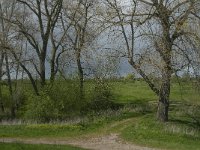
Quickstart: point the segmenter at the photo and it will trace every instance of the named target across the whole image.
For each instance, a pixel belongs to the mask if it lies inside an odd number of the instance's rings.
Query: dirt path
[[[83,148],[94,150],[154,150],[156,149],[144,147],[138,146],[122,141],[117,134],[109,134],[111,135],[106,135],[98,137],[89,138],[73,140],[68,140],[48,139],[30,139],[12,138],[0,138],[0,142],[9,143],[15,143],[34,144],[50,144],[67,145],[71,145]]]
[[[114,123],[107,127],[100,130],[100,135],[96,135],[96,134],[83,137],[80,137],[76,139],[67,139],[69,138],[63,139],[59,139],[35,138],[30,138],[26,139],[22,138],[1,138],[0,136],[0,142],[9,143],[14,143],[35,144],[48,144],[67,145],[71,145],[75,146],[92,150],[157,150],[159,149],[155,149],[146,147],[138,146],[128,142],[124,141],[120,138],[118,133],[128,126],[131,122],[133,122],[137,120],[137,118],[131,118],[123,120]]]

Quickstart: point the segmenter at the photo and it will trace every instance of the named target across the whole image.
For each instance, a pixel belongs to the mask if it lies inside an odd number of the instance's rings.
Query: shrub
[[[94,84],[95,84],[93,91],[91,93],[91,99],[89,103],[87,108],[91,109],[89,110],[98,111],[112,109],[116,109],[120,106],[116,104],[112,101],[114,101],[114,97],[111,91],[111,87],[109,86],[108,82],[104,81],[106,80],[101,79],[97,79]]]
[[[39,122],[46,122],[64,120],[75,116],[80,115],[81,110],[86,104],[83,99],[80,98],[79,87],[76,81],[67,81],[57,80],[53,86],[47,86],[40,92],[40,96],[37,96],[32,94],[28,95],[28,100],[26,106],[25,114],[24,115],[27,119]]]
[[[80,114],[82,108],[85,107],[86,103],[84,98],[82,97],[81,96],[79,87],[79,83],[75,80],[71,80],[67,81],[59,80],[61,81],[56,81],[56,82],[49,92],[49,96],[54,100],[55,100],[55,105],[58,109],[60,113],[60,118],[62,119],[78,115]]]
[[[191,119],[193,119],[194,123],[199,127],[200,127],[200,105],[192,105],[194,106],[190,106],[190,108],[188,110],[188,114]]]
[[[128,74],[123,78],[127,81],[135,81],[135,75],[132,73],[128,73],[130,74]]]
[[[28,97],[27,103],[26,105],[25,118],[31,120],[39,122],[48,122],[57,118],[58,116],[58,110],[55,106],[55,102],[51,98],[46,91],[42,91],[41,93],[40,91],[40,96],[38,96],[31,94]]]

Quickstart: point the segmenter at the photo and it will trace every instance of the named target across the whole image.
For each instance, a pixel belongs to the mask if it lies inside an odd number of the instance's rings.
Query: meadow
[[[156,96],[143,81],[107,81],[112,94],[112,102],[118,106],[117,109],[113,109],[94,111],[70,120],[45,123],[27,122],[9,124],[5,122],[0,125],[0,138],[34,138],[57,139],[63,140],[64,139],[74,139],[79,138],[92,137],[114,133],[117,133],[124,140],[138,145],[171,150],[196,150],[200,149],[200,111],[199,106],[200,102],[199,93],[190,82],[173,83],[170,97],[171,103],[169,115],[170,120],[166,123],[159,123],[156,119],[157,98]],[[0,146],[4,149],[12,150],[31,149],[39,149],[42,147],[36,145],[18,144],[5,144],[1,143]],[[61,149],[72,150],[77,148],[49,145],[43,145],[42,149]],[[90,97],[90,91],[94,85],[90,82],[85,84],[88,94],[86,97]]]

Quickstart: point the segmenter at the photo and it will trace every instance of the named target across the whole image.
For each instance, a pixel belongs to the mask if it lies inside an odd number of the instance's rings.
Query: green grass
[[[171,94],[170,99],[171,103],[170,112],[170,120],[167,124],[160,123],[155,120],[157,97],[145,83],[144,81],[126,82],[115,81],[110,83],[113,88],[112,90],[114,94],[114,99],[116,103],[124,104],[128,109],[123,111],[111,114],[106,116],[99,114],[96,116],[92,116],[87,123],[87,121],[72,125],[46,124],[9,125],[0,125],[0,137],[40,138],[69,138],[80,137],[86,135],[94,134],[99,135],[105,133],[116,132],[120,134],[122,138],[136,144],[151,147],[162,148],[172,150],[196,150],[200,149],[200,128],[186,113],[190,106],[200,104],[200,95],[195,90],[192,83],[181,83],[180,87],[178,83],[173,83],[171,87]],[[94,84],[92,83],[86,83],[86,88],[93,88]],[[150,106],[148,104],[149,100],[155,102],[154,105]],[[114,123],[116,126],[111,127]]]
[[[145,83],[146,82],[141,81],[138,81],[134,82],[114,82],[110,84],[113,86],[113,92],[115,96],[117,102],[122,103],[126,103],[124,104],[131,103],[144,103],[148,101],[156,100],[157,98],[156,96]]]
[[[144,81],[126,82],[119,82],[115,81],[117,82],[111,82],[111,84],[113,88],[113,92],[115,96],[116,100],[116,102],[127,104],[128,103],[139,103],[139,104],[148,102],[149,101],[155,101],[155,103],[158,99],[158,98],[155,94]],[[171,92],[170,99],[172,102],[176,101],[183,102],[187,102],[195,104],[200,104],[200,95],[195,89],[193,84],[189,82],[182,82],[179,86],[179,83],[172,83],[171,86]]]
[[[200,147],[200,128],[196,126],[194,126],[194,123],[190,122],[190,118],[186,118],[179,120],[180,118],[177,121],[176,119],[172,120],[167,123],[160,123],[155,120],[153,115],[148,115],[144,117],[142,117],[136,122],[129,124],[129,125],[126,129],[122,131],[121,136],[124,139],[128,141],[132,142],[136,144],[150,147],[161,148],[172,150],[198,150]]]
[[[35,145],[27,144],[15,143],[11,144],[5,143],[0,143],[0,149],[3,150],[83,150],[85,149],[70,146],[58,145]]]
[[[94,132],[98,132],[99,127],[100,128],[103,128],[107,123],[108,121],[105,119],[96,119],[96,121],[87,123],[85,122],[73,125],[59,125],[59,123],[55,124],[39,124],[19,125],[0,125],[0,137],[12,137],[31,138],[71,138],[81,136],[87,134],[93,133]]]
[[[127,140],[140,145],[144,145],[150,147],[154,147],[167,149],[174,150],[196,150],[200,149],[200,127],[194,123],[194,120],[187,116],[187,111],[189,107],[193,105],[200,104],[200,96],[191,83],[182,82],[180,86],[178,83],[172,83],[171,89],[170,102],[172,104],[170,108],[170,119],[171,119],[168,123],[164,124],[159,122],[155,120],[156,107],[151,115],[147,115],[137,118],[137,121],[129,124],[121,133],[121,137]],[[117,96],[116,98],[117,102],[128,104],[132,103],[133,104],[138,104],[138,106],[145,106],[146,103],[150,101],[154,101],[156,105],[156,103],[158,98],[143,81],[136,81],[135,83],[131,82],[127,83],[119,82],[114,83],[114,92]]]
[[[171,88],[171,94],[170,99],[173,101],[179,101],[186,102],[194,104],[200,104],[200,93],[196,90],[194,85],[190,82],[182,82],[181,84],[180,82],[180,86],[178,83],[172,83]]]
[[[30,137],[34,138],[41,137],[47,137],[51,138],[58,137],[73,137],[83,133],[84,129],[81,126],[77,125],[70,125],[72,126],[66,125],[59,125],[39,124],[31,125],[1,125],[0,128],[0,137]]]
[[[113,111],[103,114],[98,114],[98,116],[91,116],[88,121],[88,119],[77,124],[65,125],[64,123],[63,125],[58,123],[56,124],[37,124],[17,125],[0,125],[0,137],[9,137],[18,138],[16,137],[25,138],[69,138],[80,137],[86,135],[95,133],[97,134],[101,134],[102,130],[108,126],[115,122],[133,117],[141,116],[143,114],[141,114],[137,112],[130,112],[126,110],[122,110],[118,112]]]

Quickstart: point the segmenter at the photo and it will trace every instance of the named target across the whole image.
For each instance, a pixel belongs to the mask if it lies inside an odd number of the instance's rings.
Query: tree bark
[[[83,84],[84,80],[83,69],[81,63],[80,57],[80,53],[79,52],[77,56],[77,60],[78,72],[79,80],[80,88],[79,86],[80,90],[80,97],[83,98],[83,97],[84,93],[83,95],[84,82]]]
[[[45,57],[41,57],[43,58],[40,60],[40,79],[42,81],[40,81],[42,89],[45,85],[46,83],[45,74],[46,76],[45,63]]]
[[[51,60],[50,64],[51,68],[51,72],[50,79],[51,84],[53,84],[55,79],[55,60],[53,60],[55,59]]]
[[[2,91],[2,77],[3,67],[2,69],[3,65],[4,58],[4,54],[3,51],[1,55],[0,66],[0,104],[1,112],[4,113],[5,111],[3,102]]]
[[[56,53],[58,49],[58,47],[56,47],[54,38],[53,37],[53,31],[51,31],[51,36],[52,50],[51,58],[50,63],[50,72],[51,70],[50,75],[50,83],[53,84],[55,80],[56,73],[55,64],[56,60],[55,62],[56,58]]]
[[[4,113],[5,111],[3,102],[2,91],[2,87],[1,83],[2,79],[0,82],[0,104],[1,112]]]
[[[7,52],[6,54],[5,52],[6,67],[7,77],[8,78],[7,81],[9,89],[11,100],[11,108],[10,109],[11,113],[11,117],[13,120],[16,116],[15,109],[16,111],[16,102],[14,100],[13,94],[12,83],[11,78],[9,65]]]
[[[157,119],[162,122],[167,122],[168,120],[169,103],[170,89],[170,82],[171,74],[169,70],[164,70],[164,74],[162,76],[162,80],[159,96],[158,108],[157,113]]]

